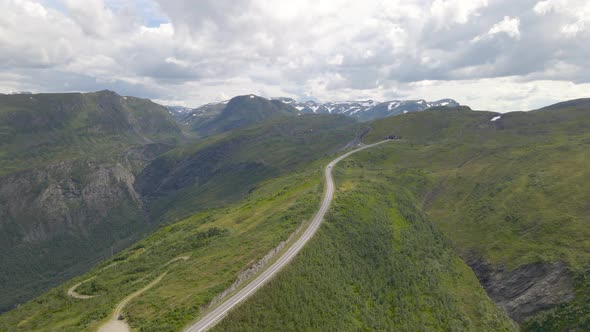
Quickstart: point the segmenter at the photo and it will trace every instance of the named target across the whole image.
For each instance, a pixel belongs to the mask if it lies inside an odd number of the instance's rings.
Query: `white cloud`
[[[478,11],[479,9],[488,5],[488,0],[434,0],[430,7],[430,12],[435,20],[436,20],[438,25],[448,27],[447,21],[462,24],[467,23],[472,17],[476,17],[479,15]]]
[[[541,16],[556,15],[564,17],[566,22],[561,25],[560,30],[566,37],[574,37],[579,33],[587,31],[590,24],[590,2],[583,0],[546,0],[537,2],[534,7],[533,10],[536,14]]]
[[[491,35],[500,33],[504,33],[513,38],[518,39],[520,38],[520,30],[519,28],[520,24],[520,20],[518,17],[512,18],[506,15],[503,20],[497,23],[487,32]]]
[[[548,13],[554,9],[556,4],[555,5],[555,1],[547,0],[543,1],[540,1],[536,3],[533,9],[537,14],[544,15]]]
[[[451,97],[463,102],[495,108],[512,105],[517,110],[548,98],[535,94],[525,102],[507,98],[511,91],[528,91],[530,81],[540,87],[551,86],[561,89],[549,94],[567,97],[590,80],[590,72],[584,60],[590,57],[590,48],[587,43],[590,12],[588,1],[550,0],[537,2],[532,9],[518,6],[510,0],[413,0],[366,1],[344,0],[325,1],[303,0],[290,2],[263,0],[156,0],[87,1],[63,0],[58,6],[54,0],[0,0],[0,88],[6,92],[14,90],[52,91],[114,89],[123,93],[189,105],[195,105],[238,94],[282,95],[323,100],[366,98],[374,99]],[[492,88],[483,91],[499,98],[490,98],[476,89],[506,83],[511,89],[499,91]]]
[[[520,20],[518,17],[512,18],[508,16],[505,16],[502,21],[494,24],[486,33],[479,35],[475,37],[471,40],[472,43],[476,43],[491,37],[495,35],[503,33],[512,38],[516,39],[520,39]],[[466,67],[463,71],[470,69]]]
[[[590,84],[576,84],[571,82],[558,80],[541,80],[523,81],[521,77],[512,76],[508,77],[453,81],[431,81],[426,84],[414,84],[410,87],[401,90],[407,92],[409,97],[414,98],[418,97],[433,100],[442,98],[446,96],[453,95],[453,91],[464,91],[459,102],[477,110],[486,110],[503,113],[513,111],[523,111],[535,109],[564,100],[588,97],[588,92],[590,88]]]
[[[585,30],[586,28],[586,23],[583,19],[579,21],[571,24],[567,24],[562,27],[561,30],[567,37],[574,37],[579,33]]]
[[[328,57],[326,63],[330,65],[341,65],[343,64],[344,56],[341,54],[336,54],[336,55]]]

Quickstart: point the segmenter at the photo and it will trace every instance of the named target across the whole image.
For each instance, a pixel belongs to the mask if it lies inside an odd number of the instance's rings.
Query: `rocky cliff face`
[[[13,173],[0,178],[0,269],[4,272],[0,279],[0,312],[10,309],[17,303],[23,303],[32,296],[83,271],[99,260],[127,246],[147,231],[151,224],[144,214],[141,196],[134,190],[135,177],[131,169],[140,167],[158,148],[140,147],[130,150],[118,161],[73,160],[58,162],[39,168]]]
[[[492,300],[506,310],[509,316],[517,322],[522,323],[528,318],[543,310],[549,309],[559,304],[568,302],[574,299],[575,295],[572,275],[565,265],[559,262],[553,263],[537,263],[526,265],[510,271],[501,266],[495,266],[474,258],[467,261]]]
[[[119,163],[108,164],[89,161],[64,161],[43,168],[21,172],[0,178],[0,226],[13,222],[17,223],[18,234],[14,234],[13,242],[31,242],[48,240],[61,233],[75,230],[84,233],[92,226],[101,223],[113,209],[126,208],[141,210],[141,198],[133,189],[134,175]]]
[[[10,308],[78,273],[83,271],[99,260],[125,247],[148,231],[153,223],[146,217],[141,197],[134,189],[135,176],[146,164],[184,139],[181,130],[165,108],[146,99],[122,96],[110,91],[100,91],[95,93],[37,94],[0,96],[0,272],[0,312]]]

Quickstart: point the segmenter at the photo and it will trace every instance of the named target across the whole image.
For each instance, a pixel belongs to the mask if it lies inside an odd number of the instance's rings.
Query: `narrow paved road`
[[[300,238],[269,267],[253,280],[236,293],[203,317],[193,325],[184,331],[186,332],[198,332],[205,331],[213,326],[218,322],[233,308],[242,302],[256,291],[290,262],[317,231],[326,213],[329,208],[334,195],[335,187],[331,172],[333,168],[338,162],[356,152],[378,145],[387,141],[387,140],[368,145],[351,151],[335,159],[328,164],[325,169],[325,173],[326,185],[322,203],[320,208],[307,228]]]

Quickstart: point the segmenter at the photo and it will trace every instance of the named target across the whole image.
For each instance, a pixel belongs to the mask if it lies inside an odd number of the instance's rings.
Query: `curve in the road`
[[[297,241],[290,247],[269,267],[236,293],[216,307],[191,326],[184,331],[187,332],[202,332],[212,327],[228,314],[228,312],[255,292],[293,259],[306,243],[311,239],[318,229],[331,203],[335,189],[331,171],[334,166],[340,161],[354,153],[378,145],[387,141],[387,140],[372,144],[363,146],[342,155],[330,162],[325,168],[325,191],[320,208],[305,231]]]
[[[151,282],[147,285],[141,289],[131,294],[124,299],[118,304],[113,313],[113,319],[118,319],[127,303],[152,287],[162,280],[164,276],[169,272],[167,270],[164,272]],[[164,265],[164,267],[178,260],[187,260],[190,256],[182,256],[171,260]]]
[[[92,277],[82,281],[76,284],[69,288],[67,292],[68,296],[72,297],[72,298],[84,300],[96,297],[98,295],[86,295],[77,293],[76,290],[81,284],[85,283],[94,279],[98,276],[96,275]],[[115,262],[101,269],[98,273],[100,273],[107,269],[108,269],[118,264],[119,263]]]
[[[139,290],[129,295],[119,302],[114,311],[111,320],[99,328],[98,332],[126,332],[130,330],[126,323],[119,319],[122,313],[124,308],[129,302],[161,281],[168,272],[170,270],[166,270],[155,279],[147,285]],[[189,259],[189,256],[181,256],[168,261],[164,266],[164,267],[176,261],[181,260],[185,260]]]
[[[68,289],[67,293],[70,297],[78,299],[89,299],[95,297],[95,295],[88,295],[80,294],[75,291],[77,287],[78,287],[82,284],[92,280],[96,278],[96,276],[95,276],[88,279],[82,281],[74,285],[70,288]]]

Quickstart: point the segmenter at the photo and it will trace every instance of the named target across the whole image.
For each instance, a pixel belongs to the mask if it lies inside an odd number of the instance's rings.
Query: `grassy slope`
[[[3,296],[0,302],[2,309],[9,310],[13,308],[16,303],[22,303],[73,277],[89,269],[100,260],[110,256],[111,249],[116,252],[128,246],[134,241],[145,235],[147,228],[144,222],[144,217],[139,208],[134,208],[122,201],[122,205],[111,210],[105,221],[97,225],[88,225],[83,232],[66,231],[48,240],[33,242],[24,242],[8,247],[3,247],[0,256],[0,262],[3,272],[0,278],[0,292]],[[3,226],[0,240],[10,244],[11,227],[18,227],[10,224],[8,228]]]
[[[150,212],[153,218],[176,219],[206,207],[209,208],[233,202],[255,189],[258,182],[296,170],[323,156],[334,152],[354,138],[359,131],[358,126],[354,121],[343,116],[317,115],[294,117],[283,117],[231,132],[215,136],[196,144],[181,147],[170,151],[153,162],[137,178],[137,186],[144,195],[151,197]]]
[[[455,111],[432,111],[376,121],[366,140],[370,142],[378,141],[391,134],[400,135],[406,139],[352,157],[345,167],[355,166],[342,176],[335,209],[318,235],[292,266],[219,325],[216,330],[275,330],[288,325],[291,329],[354,330],[371,329],[394,330],[495,330],[507,327],[506,318],[491,304],[468,267],[453,254],[453,246],[463,257],[478,256],[511,269],[530,263],[564,261],[575,273],[576,299],[533,318],[521,326],[524,330],[541,331],[586,330],[590,328],[590,269],[589,187],[585,185],[590,179],[587,163],[590,158],[590,107],[577,103],[543,112],[505,114],[496,123],[489,120],[498,114],[485,112]]]
[[[560,331],[574,328],[590,329],[590,317],[588,276],[590,272],[590,207],[587,202],[590,195],[588,163],[590,159],[590,107],[587,101],[581,106],[579,102],[570,108],[569,104],[541,112],[504,114],[496,123],[489,120],[497,114],[481,112],[453,113],[420,113],[376,122],[367,139],[374,141],[386,135],[395,133],[407,138],[406,142],[396,145],[391,154],[379,163],[396,171],[407,169],[419,169],[433,179],[433,186],[422,203],[430,219],[455,245],[463,257],[479,257],[494,264],[506,266],[510,270],[529,263],[563,261],[575,274],[576,299],[568,305],[563,305],[526,323],[523,328],[540,331]]]
[[[574,268],[581,268],[588,260],[587,250],[590,246],[590,230],[587,226],[589,207],[586,202],[590,195],[589,188],[583,184],[590,180],[587,163],[590,158],[590,112],[564,111],[507,114],[497,122],[488,121],[494,114],[479,112],[464,114],[414,114],[395,121],[377,123],[368,140],[377,140],[385,132],[399,132],[409,140],[400,145],[385,163],[402,167],[420,168],[428,172],[437,180],[435,189],[425,203],[431,218],[465,251],[474,251],[496,263],[501,263],[511,268],[532,262],[562,260]],[[436,122],[440,131],[432,130],[427,121]],[[414,126],[410,133],[408,121]]]
[[[163,143],[175,143],[179,138],[180,130],[164,107],[145,99],[130,97],[121,97],[110,91],[102,91],[94,93],[43,94],[25,95],[0,95],[0,175],[41,166],[61,160],[93,157],[97,159],[113,160],[120,153],[133,144],[143,144],[153,141]]]
[[[310,217],[317,207],[321,190],[320,165],[315,164],[306,171],[262,183],[256,191],[240,202],[223,208],[205,211],[161,229],[109,260],[104,261],[91,271],[0,317],[0,330],[63,331],[91,330],[100,325],[101,321],[109,316],[118,301],[146,284],[165,270],[163,266],[170,259],[183,255],[190,255],[190,260],[176,262],[168,266],[170,271],[160,283],[129,304],[125,311],[133,326],[145,331],[176,331],[197,317],[200,306],[207,304],[215,295],[229,286],[236,278],[239,271],[257,261],[281,241],[286,239],[302,222]],[[81,294],[85,291],[99,296],[88,300],[75,300],[66,295],[66,290],[74,284],[96,275],[94,280],[80,287]]]
[[[450,245],[425,219],[420,210],[420,200],[416,193],[423,193],[431,183],[419,171],[389,172],[374,160],[390,153],[392,142],[370,150],[357,154],[337,167],[337,191],[334,205],[318,233],[291,265],[268,285],[232,313],[216,327],[216,331],[305,330],[342,331],[361,330],[428,331],[472,331],[511,330],[515,328],[503,313],[489,300],[472,272],[454,253]]]

